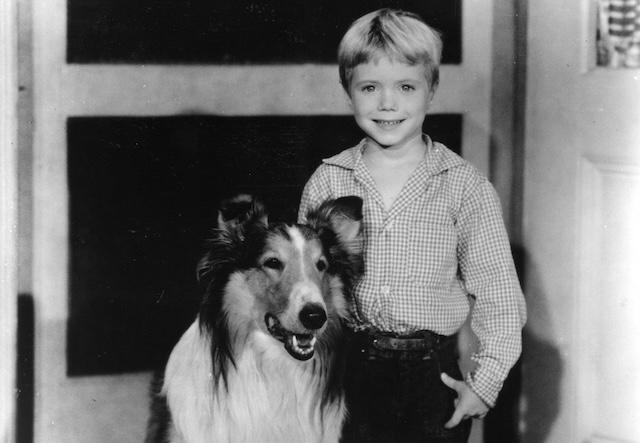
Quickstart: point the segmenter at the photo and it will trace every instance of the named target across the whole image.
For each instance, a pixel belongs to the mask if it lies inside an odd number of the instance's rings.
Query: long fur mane
[[[147,442],[316,442],[337,443],[346,412],[342,385],[346,348],[343,331],[351,289],[363,271],[361,231],[360,222],[362,201],[356,197],[347,197],[327,202],[309,213],[306,225],[269,224],[266,211],[261,203],[249,196],[241,196],[221,204],[217,227],[207,245],[207,253],[197,266],[198,275],[205,288],[205,294],[197,318],[173,350],[165,372],[160,394],[155,397],[152,414],[168,423],[162,427],[151,417]],[[314,337],[313,357],[307,361],[300,361],[290,356],[264,325],[264,314],[254,295],[262,274],[256,270],[262,266],[258,261],[274,238],[287,242],[318,242],[328,262],[320,285],[326,307],[326,322]],[[166,411],[157,405],[166,401]],[[276,339],[286,340],[276,333]]]

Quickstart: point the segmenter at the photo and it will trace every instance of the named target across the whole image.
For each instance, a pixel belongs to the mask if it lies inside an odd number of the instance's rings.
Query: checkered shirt
[[[363,225],[365,269],[364,275],[355,288],[351,309],[355,319],[355,327],[402,333],[408,333],[418,330],[428,330],[444,335],[456,334],[467,317],[470,309],[469,295],[475,298],[471,326],[479,340],[479,349],[472,357],[477,364],[475,369],[466,376],[467,383],[488,405],[493,406],[505,378],[521,352],[521,331],[526,319],[526,307],[515,269],[497,195],[492,185],[470,164],[441,144],[433,142],[425,135],[428,151],[389,210],[385,209],[382,197],[362,159],[366,139],[354,147],[323,161],[305,186],[299,212],[299,221],[304,223],[307,211],[327,199],[355,194],[363,199]]]

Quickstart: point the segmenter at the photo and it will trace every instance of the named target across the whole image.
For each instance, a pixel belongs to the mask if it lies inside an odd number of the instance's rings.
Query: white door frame
[[[17,275],[17,218],[18,196],[17,179],[18,173],[17,102],[18,98],[17,57],[17,8],[14,0],[0,0],[0,347],[2,354],[0,361],[0,442],[5,443],[13,442],[15,438],[16,402],[17,302],[18,292]]]

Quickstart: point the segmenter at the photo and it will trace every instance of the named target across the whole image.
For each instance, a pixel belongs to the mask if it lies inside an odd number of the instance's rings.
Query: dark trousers
[[[423,331],[409,337],[410,344],[406,347],[402,338],[389,340],[390,334],[376,335],[364,332],[352,333],[346,379],[346,393],[348,416],[343,433],[342,443],[370,442],[377,443],[408,443],[412,442],[467,443],[472,421],[466,420],[453,429],[445,429],[444,425],[452,416],[454,409],[454,400],[457,394],[441,382],[440,373],[444,372],[457,379],[462,379],[457,360],[456,336],[447,337]]]

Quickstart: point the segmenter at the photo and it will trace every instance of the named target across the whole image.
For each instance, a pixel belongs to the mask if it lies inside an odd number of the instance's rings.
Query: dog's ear
[[[233,233],[241,234],[245,227],[249,225],[256,225],[264,227],[268,226],[268,216],[264,206],[261,201],[250,195],[245,194],[241,194],[237,196],[223,201],[222,200],[218,214],[218,229]]]
[[[217,222],[217,229],[213,230],[213,237],[206,242],[207,252],[199,262],[196,270],[199,281],[208,281],[208,277],[214,275],[219,269],[239,259],[242,254],[242,247],[249,233],[268,228],[268,217],[264,206],[261,201],[248,194],[240,194],[235,197],[222,201],[219,206]]]
[[[361,198],[356,196],[347,196],[323,202],[316,210],[310,210],[307,215],[307,224],[318,231],[324,227],[330,227],[337,235],[342,244],[352,253],[362,253],[362,243],[361,239],[362,225],[362,210],[363,202]]]

